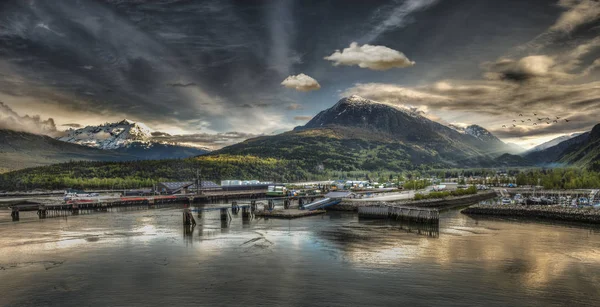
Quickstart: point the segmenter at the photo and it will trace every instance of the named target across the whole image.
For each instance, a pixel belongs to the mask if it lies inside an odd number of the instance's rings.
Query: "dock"
[[[255,191],[237,191],[215,192],[200,194],[188,194],[121,197],[102,197],[74,199],[63,202],[41,203],[30,201],[22,201],[10,206],[13,221],[19,221],[21,212],[36,211],[40,219],[51,217],[56,217],[96,212],[105,212],[119,210],[138,210],[154,208],[158,206],[178,203],[182,204],[224,202],[232,202],[232,212],[243,211],[254,212],[258,203],[265,203],[265,207],[269,210],[274,210],[276,202],[283,204],[284,209],[299,207],[309,204],[322,197],[322,195],[285,196],[281,197],[266,197],[266,191]],[[193,221],[188,219],[191,224]]]

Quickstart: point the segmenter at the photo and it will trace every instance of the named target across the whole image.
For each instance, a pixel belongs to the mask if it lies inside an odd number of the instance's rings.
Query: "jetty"
[[[461,213],[469,215],[481,215],[537,219],[543,219],[560,221],[577,222],[600,224],[600,210],[592,207],[581,208],[575,207],[566,207],[559,205],[483,205],[479,204],[462,210]]]

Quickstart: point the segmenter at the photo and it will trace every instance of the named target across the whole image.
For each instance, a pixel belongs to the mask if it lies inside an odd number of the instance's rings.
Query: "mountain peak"
[[[128,119],[123,119],[122,121],[118,122],[118,124],[131,125],[136,124],[136,122]]]

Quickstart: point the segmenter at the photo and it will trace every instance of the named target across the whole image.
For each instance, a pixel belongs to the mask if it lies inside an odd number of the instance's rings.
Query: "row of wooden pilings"
[[[151,208],[158,205],[164,205],[177,202],[186,201],[183,199],[161,199],[159,200],[144,200],[126,201],[104,202],[100,202],[77,204],[78,203],[67,204],[47,205],[41,204],[36,207],[29,205],[25,207],[19,206],[11,207],[11,216],[13,221],[19,221],[20,219],[21,212],[28,211],[36,211],[39,218],[44,219],[48,217],[59,217],[71,215],[79,215],[80,213],[103,212],[107,212],[113,209],[129,209],[136,208],[138,209]]]
[[[242,217],[247,218],[257,210],[257,200],[251,200],[249,205],[244,205],[240,206],[237,201],[232,201],[231,208],[231,212],[234,214],[238,214],[241,209],[242,213]],[[183,214],[183,225],[196,225],[191,209],[185,208]],[[220,210],[220,218],[223,222],[231,218],[227,207],[222,207],[220,208],[210,208],[206,210]],[[270,198],[265,206],[265,210],[274,210],[275,206],[275,200]],[[292,199],[287,198],[283,200],[283,205],[284,209],[289,209],[292,205]],[[298,197],[298,208],[302,208],[306,200]],[[204,210],[198,210],[198,216],[201,217]],[[314,199],[308,199],[309,203]]]
[[[249,205],[240,206],[237,201],[233,201],[231,205],[231,212],[237,215],[241,209],[243,218],[247,218],[251,216],[251,214],[257,210],[257,205],[255,200],[252,200]],[[196,222],[192,214],[192,210],[189,208],[185,208],[183,214],[183,224],[187,226],[192,225],[196,225]],[[230,219],[230,215],[227,207],[223,207],[219,208],[210,208],[206,210],[220,210],[220,218],[222,221],[226,221]],[[270,199],[267,206],[274,209],[274,202]],[[198,209],[198,216],[201,217],[204,210]]]
[[[393,205],[372,205],[370,206],[360,206],[358,209],[358,215],[362,218],[389,218],[399,220],[407,220],[419,223],[439,223],[439,211],[435,209],[416,208],[395,206]]]

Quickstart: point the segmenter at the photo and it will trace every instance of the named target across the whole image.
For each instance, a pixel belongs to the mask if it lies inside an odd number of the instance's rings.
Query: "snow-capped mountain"
[[[449,127],[429,119],[417,110],[401,107],[379,102],[353,95],[353,96],[343,98],[330,108],[320,112],[305,125],[294,129],[296,131],[332,127],[343,127],[353,129],[363,135],[370,134],[373,139],[382,137],[423,148],[427,147],[442,151],[447,151],[450,155],[473,156],[492,152],[496,152],[496,146],[491,146],[486,142],[467,133],[457,131]],[[480,136],[483,138],[483,131]]]
[[[140,145],[144,143],[150,144],[153,130],[148,127],[144,124],[125,119],[117,123],[108,123],[98,126],[89,126],[79,129],[69,129],[66,136],[58,138],[58,140],[71,143],[107,150],[113,150],[129,146],[133,143]]]
[[[494,138],[501,146],[495,146],[481,139],[493,138],[482,130],[469,129],[470,133],[478,135],[480,138],[467,133],[458,131],[428,118],[416,110],[378,102],[357,96],[351,96],[340,99],[331,107],[320,112],[303,126],[298,126],[292,131],[276,135],[258,137],[218,150],[219,154],[249,155],[302,161],[307,165],[314,165],[316,170],[321,164],[330,169],[354,170],[365,169],[385,169],[398,170],[415,165],[474,167],[495,165],[495,157],[506,144]]]
[[[142,123],[125,119],[116,123],[107,123],[97,126],[88,126],[84,128],[76,129],[69,129],[63,137],[58,138],[58,140],[100,149],[115,151],[128,154],[144,159],[153,159],[182,158],[204,154],[208,152],[208,150],[191,147],[158,142],[153,140],[153,134],[154,130]]]

